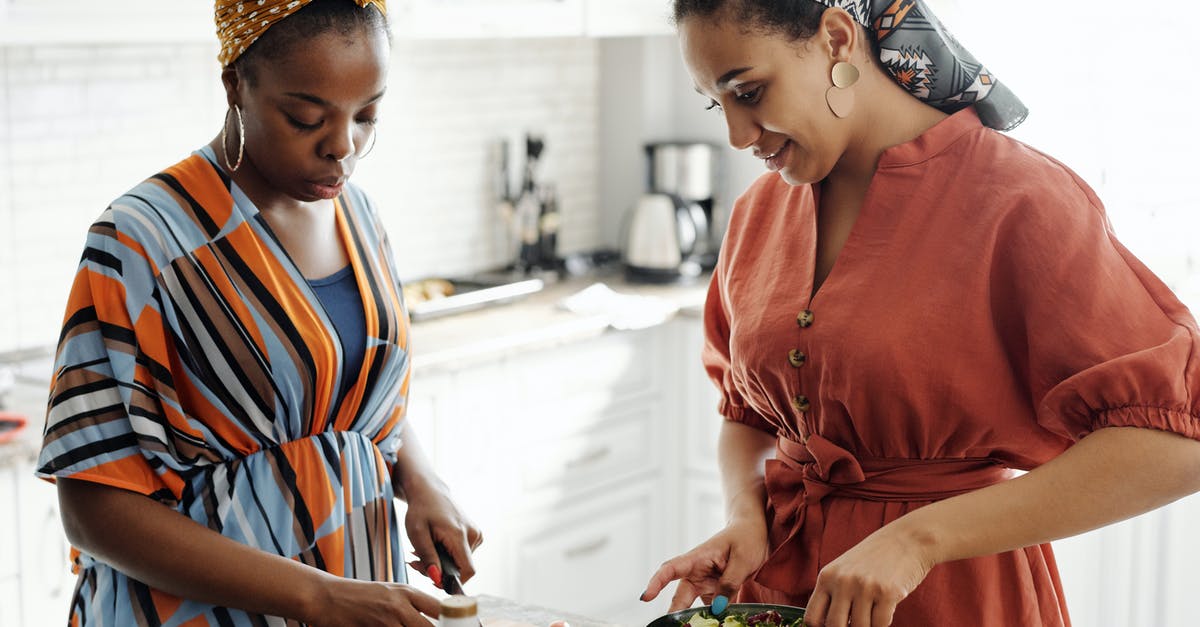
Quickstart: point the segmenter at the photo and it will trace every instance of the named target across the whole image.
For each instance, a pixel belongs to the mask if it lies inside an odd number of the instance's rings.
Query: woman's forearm
[[[310,622],[319,614],[320,600],[331,575],[287,558],[267,553],[227,538],[149,498],[130,491],[89,482],[59,478],[58,483],[60,506],[67,537],[74,546],[135,579],[175,596],[256,613],[279,616]]]
[[[1155,509],[1200,489],[1200,443],[1173,433],[1139,428],[1105,428],[1088,435],[1058,457],[1018,478],[917,509],[888,526],[926,547],[935,563],[996,553],[1072,536]]]
[[[729,520],[745,517],[760,518],[765,521],[765,499],[764,470],[765,460],[771,457],[775,448],[776,438],[758,429],[726,420],[722,426],[718,443],[718,455],[723,489],[726,500],[726,515]]]

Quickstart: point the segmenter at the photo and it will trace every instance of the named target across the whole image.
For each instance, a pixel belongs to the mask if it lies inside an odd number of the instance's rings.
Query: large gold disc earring
[[[831,111],[836,117],[844,119],[850,115],[854,108],[855,102],[854,92],[850,88],[860,79],[860,73],[856,66],[848,62],[840,61],[833,66],[831,73],[831,80],[833,84],[826,92],[826,101]]]
[[[243,161],[244,154],[245,136],[243,118],[238,105],[234,104],[231,110],[227,110],[221,136],[224,161],[231,173],[237,171]],[[237,122],[239,142],[237,158],[236,163],[231,164],[228,156],[227,139],[227,129],[229,125],[229,112],[235,113]]]

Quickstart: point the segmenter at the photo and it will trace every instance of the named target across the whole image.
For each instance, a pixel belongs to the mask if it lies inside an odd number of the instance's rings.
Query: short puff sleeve
[[[1039,425],[1073,442],[1100,428],[1124,426],[1155,428],[1200,440],[1196,401],[1200,386],[1197,357],[1200,338],[1194,318],[1168,287],[1117,240],[1099,199],[1085,183],[1061,164],[1055,163],[1000,222],[991,285],[995,324],[1016,373],[1026,383]]]
[[[719,392],[718,412],[728,420],[750,426],[775,435],[779,434],[777,428],[747,404],[733,377],[730,342],[730,315],[726,294],[723,288],[727,267],[719,260],[709,286],[704,309],[704,347],[702,353],[702,361],[707,374],[717,387]]]

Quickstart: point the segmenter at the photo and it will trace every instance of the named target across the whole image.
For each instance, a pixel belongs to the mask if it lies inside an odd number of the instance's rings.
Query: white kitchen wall
[[[10,269],[15,267],[16,259],[14,252],[12,198],[3,190],[10,190],[12,186],[12,177],[9,165],[10,139],[10,130],[7,121],[8,115],[0,116],[0,346],[8,345],[17,335],[17,300],[15,296],[15,273]],[[8,92],[7,71],[0,75],[0,106],[7,112]],[[0,67],[7,67],[7,51],[0,47]]]
[[[51,345],[57,338],[66,298],[88,225],[122,192],[209,141],[218,132],[225,109],[213,44],[212,45],[0,47],[0,352]],[[466,273],[495,267],[507,262],[500,222],[492,205],[488,146],[497,138],[509,138],[517,166],[525,130],[545,135],[543,178],[558,185],[563,222],[560,245],[567,252],[597,247],[597,45],[594,39],[512,40],[483,41],[397,42],[393,52],[392,72],[374,153],[361,163],[355,180],[375,198],[388,227],[403,278]]]

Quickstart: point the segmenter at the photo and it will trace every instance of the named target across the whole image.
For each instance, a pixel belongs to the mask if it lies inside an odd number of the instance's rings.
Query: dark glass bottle
[[[556,191],[552,185],[547,184],[543,188],[541,203],[541,209],[538,223],[539,229],[539,246],[540,266],[546,269],[555,269],[558,264],[557,240],[561,219],[558,207],[558,200]]]
[[[527,272],[538,266],[540,261],[539,232],[539,218],[541,210],[536,188],[531,180],[526,180],[515,204],[515,215],[519,244],[517,260],[517,268],[523,272]]]
[[[519,271],[528,272],[539,266],[541,261],[540,230],[539,224],[542,211],[541,197],[536,179],[536,167],[544,146],[543,140],[532,135],[526,135],[526,160],[521,191],[514,206],[517,233],[519,242],[516,266]]]

